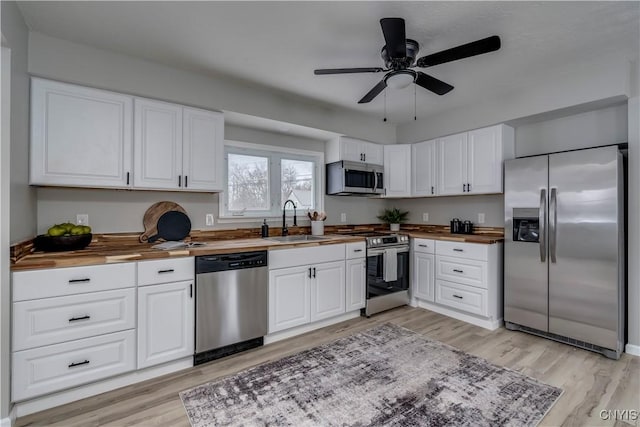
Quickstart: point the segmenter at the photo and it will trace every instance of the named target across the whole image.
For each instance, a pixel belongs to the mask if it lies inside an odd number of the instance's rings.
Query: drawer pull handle
[[[158,273],[161,274],[166,273],[170,273],[174,272],[174,269],[167,269],[163,270],[159,270]]]
[[[76,283],[86,283],[90,282],[91,279],[89,278],[85,278],[81,279],[72,279],[67,282],[71,284]]]
[[[426,248],[428,246],[425,244],[420,244],[417,246]]]
[[[74,317],[69,319],[69,322],[73,322],[83,320],[87,320],[91,318],[90,315],[83,315],[85,316],[78,317]]]
[[[455,294],[451,295],[455,298],[459,299],[463,299],[463,297]]]
[[[89,364],[90,362],[89,360],[85,360],[81,362],[75,362],[68,365],[68,368],[71,368],[83,365]]]
[[[458,252],[462,252],[464,251],[463,249],[455,248],[452,250]]]
[[[354,249],[353,253],[354,252],[361,252],[364,250],[360,249]]]
[[[454,272],[459,273],[463,273],[463,270],[455,269],[453,269]]]

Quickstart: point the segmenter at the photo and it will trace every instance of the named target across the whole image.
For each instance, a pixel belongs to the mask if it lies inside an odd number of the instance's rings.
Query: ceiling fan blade
[[[501,46],[501,41],[499,36],[494,35],[490,37],[465,44],[429,55],[419,58],[416,64],[419,67],[428,67],[465,58],[474,56],[498,50]]]
[[[366,103],[370,102],[372,100],[383,91],[386,87],[386,83],[384,79],[383,79],[375,86],[359,101],[358,102],[359,104]]]
[[[443,95],[449,92],[454,89],[454,87],[440,80],[419,71],[416,72],[417,75],[414,83],[426,89],[439,95]]]
[[[361,73],[375,73],[385,71],[381,68],[377,67],[370,67],[368,68],[347,68],[325,69],[318,69],[314,70],[314,74],[317,75],[340,74]]]
[[[386,45],[386,51],[390,58],[405,58],[407,53],[406,50],[406,45],[405,22],[403,18],[382,18],[380,21]]]

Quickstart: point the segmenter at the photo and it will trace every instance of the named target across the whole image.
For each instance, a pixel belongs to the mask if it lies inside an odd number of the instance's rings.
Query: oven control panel
[[[367,238],[367,247],[371,248],[376,247],[392,246],[409,244],[409,237],[406,235],[392,234],[394,235],[386,235],[371,237]]]

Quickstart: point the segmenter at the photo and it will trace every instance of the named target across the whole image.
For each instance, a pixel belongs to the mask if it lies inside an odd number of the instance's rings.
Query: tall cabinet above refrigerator
[[[624,197],[622,156],[616,146],[606,147],[509,160],[505,162],[505,245],[504,310],[505,326],[509,329],[529,332],[598,352],[615,359],[619,358],[624,344],[625,281],[624,266]]]

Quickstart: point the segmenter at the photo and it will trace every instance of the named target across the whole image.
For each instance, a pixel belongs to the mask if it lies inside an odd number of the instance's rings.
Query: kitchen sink
[[[281,242],[295,242],[314,241],[318,241],[327,239],[327,237],[314,236],[310,235],[290,235],[288,236],[279,236],[266,238],[266,240],[269,240]]]

